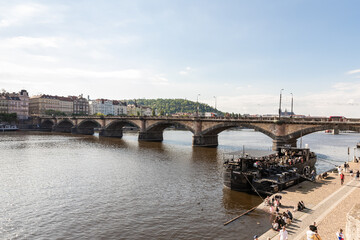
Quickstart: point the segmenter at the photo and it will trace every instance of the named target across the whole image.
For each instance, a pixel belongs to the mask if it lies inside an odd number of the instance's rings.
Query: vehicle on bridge
[[[277,152],[273,151],[251,150],[237,152],[226,154],[224,164],[224,185],[233,190],[244,192],[254,192],[266,195],[270,195],[296,184],[305,179],[310,179],[315,173],[316,154],[306,148],[282,148]]]

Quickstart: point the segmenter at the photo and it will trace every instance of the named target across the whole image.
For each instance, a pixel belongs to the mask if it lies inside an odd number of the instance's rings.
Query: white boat
[[[0,132],[11,131],[17,131],[18,129],[19,128],[15,125],[10,125],[0,124]]]

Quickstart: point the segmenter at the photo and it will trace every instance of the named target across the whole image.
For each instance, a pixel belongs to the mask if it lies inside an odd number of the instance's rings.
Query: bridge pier
[[[218,145],[218,135],[194,135],[193,138],[193,146],[206,147],[217,147]]]
[[[78,128],[75,126],[71,128],[71,133],[74,134],[78,134]]]
[[[163,141],[163,131],[150,131],[148,132],[139,132],[138,140],[141,141],[161,142]]]
[[[75,132],[75,130],[70,131],[73,133],[81,134],[86,135],[93,135],[94,133],[94,128],[77,128]]]
[[[114,130],[101,128],[99,132],[99,136],[107,137],[111,137],[122,138],[123,134],[123,133],[122,129],[116,129]]]
[[[294,139],[286,140],[280,137],[276,137],[273,141],[273,144],[272,149],[275,151],[282,147],[286,146],[297,147],[297,139]]]
[[[55,132],[67,133],[71,133],[72,128],[60,127],[56,127],[56,126],[52,128],[52,131]]]

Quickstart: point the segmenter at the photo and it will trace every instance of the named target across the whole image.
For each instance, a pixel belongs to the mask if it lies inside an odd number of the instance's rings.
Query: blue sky
[[[0,1],[0,87],[10,91],[18,91],[24,87],[33,95],[43,93],[57,95],[88,95],[92,98],[127,99],[140,98],[184,98],[196,101],[198,93],[200,101],[214,106],[216,96],[218,108],[223,111],[256,114],[277,113],[280,89],[283,89],[283,108],[290,109],[291,93],[294,97],[294,111],[298,114],[321,116],[340,115],[351,117],[360,117],[360,32],[359,1],[284,1],[229,1],[186,1],[154,1],[150,0],[136,1]]]

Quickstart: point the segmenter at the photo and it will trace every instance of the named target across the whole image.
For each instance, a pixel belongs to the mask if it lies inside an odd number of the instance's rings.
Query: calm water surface
[[[182,131],[165,131],[163,143],[137,142],[137,134],[127,134],[121,139],[76,135],[27,132],[0,133],[1,170],[0,175],[1,212],[0,223],[0,239],[241,239],[251,239],[254,234],[260,234],[269,228],[269,216],[262,212],[255,212],[226,226],[222,223],[262,202],[258,196],[226,190],[222,183],[222,153],[241,149],[244,144],[246,148],[263,149],[270,149],[273,141],[263,134],[249,130],[222,132],[219,136],[219,147],[213,149],[191,147],[192,136],[190,132]],[[353,154],[353,148],[360,138],[360,134],[348,133],[337,135],[314,133],[303,138],[302,142],[318,154],[319,160],[317,164],[318,171],[324,171],[347,160],[347,146],[351,147],[351,158]]]

